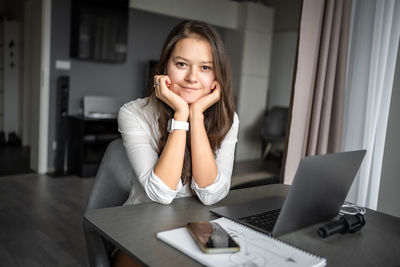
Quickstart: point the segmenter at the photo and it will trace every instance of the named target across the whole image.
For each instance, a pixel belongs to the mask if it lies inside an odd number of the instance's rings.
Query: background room
[[[288,107],[294,66],[301,1],[283,1],[271,2],[267,8],[262,2],[254,3],[231,1],[193,1],[197,11],[185,1],[176,1],[175,6],[166,6],[163,1],[131,1],[127,19],[125,48],[120,46],[120,51],[126,51],[124,59],[94,58],[84,58],[84,50],[81,58],[71,54],[70,47],[73,40],[71,7],[78,2],[84,3],[89,1],[38,0],[1,2],[2,30],[15,24],[17,40],[14,54],[20,53],[13,69],[18,71],[14,81],[18,95],[9,100],[9,89],[6,85],[6,66],[2,71],[1,97],[0,105],[4,106],[12,101],[13,111],[2,108],[1,132],[6,136],[0,147],[2,154],[0,171],[5,170],[1,179],[2,216],[0,221],[5,230],[1,238],[1,259],[10,266],[38,263],[54,265],[65,264],[88,266],[82,227],[82,218],[95,173],[106,144],[118,134],[113,124],[113,118],[93,118],[83,120],[89,132],[82,133],[82,119],[85,112],[83,104],[85,96],[101,97],[113,107],[137,98],[146,96],[148,78],[152,62],[157,59],[164,39],[171,28],[182,19],[203,19],[214,25],[223,38],[232,63],[235,94],[241,125],[240,140],[238,144],[234,171],[235,185],[249,186],[260,183],[279,182],[280,163],[283,148],[282,141],[286,124],[282,125],[280,143],[275,142],[267,156],[263,157],[265,149],[260,133],[262,118],[266,111],[275,106]],[[25,149],[24,159],[18,155],[12,163],[8,150],[11,146],[16,151]],[[2,34],[3,56],[2,65],[9,57],[11,51],[5,50],[8,36]],[[16,145],[9,144],[8,133],[14,131],[20,142]],[[79,147],[84,139],[89,143],[72,152],[69,146]],[[16,118],[13,125],[8,124],[10,115]],[[223,9],[225,14],[222,18],[216,10]]]
[[[302,0],[267,0],[245,1],[217,0],[132,0],[128,1],[62,0],[0,0],[0,204],[0,224],[4,232],[0,235],[0,259],[5,266],[36,265],[88,266],[82,223],[88,196],[105,148],[110,141],[119,137],[115,117],[120,105],[134,99],[146,96],[151,68],[159,56],[162,44],[169,30],[182,19],[195,19],[204,20],[215,26],[223,39],[232,64],[236,104],[240,122],[239,140],[237,144],[232,187],[238,188],[279,182],[285,147],[287,119],[295,70],[298,35],[302,4]],[[395,189],[400,187],[397,172],[399,143],[397,139],[400,127],[397,117],[399,104],[400,68],[398,59],[391,101],[381,179],[378,210],[399,217],[398,195]],[[126,21],[117,20],[125,26],[117,26],[121,39],[109,30],[105,38],[104,20],[98,24],[100,29],[84,32],[86,25],[73,14],[73,7],[83,6],[87,12],[93,3],[98,3],[88,20],[96,24],[95,14],[103,14],[102,3],[112,5],[125,4]],[[117,40],[117,55],[108,52],[106,40]],[[92,36],[87,32],[96,33],[96,41],[88,41]],[[79,25],[84,28],[80,36]]]
[[[36,55],[40,52],[40,44],[44,45],[33,32],[40,29],[39,15],[43,13],[33,1],[11,1],[5,5],[9,14],[4,24],[13,23],[17,25],[21,41],[18,47],[21,55],[17,76],[18,96],[13,98],[13,112],[5,109],[3,117],[4,149],[8,148],[8,134],[14,132],[20,141],[19,146],[31,153],[25,153],[25,162],[14,163],[20,174],[22,165],[28,171],[58,175],[66,173],[89,177],[94,176],[106,143],[117,136],[114,122],[88,122],[89,134],[79,130],[83,123],[76,118],[84,114],[84,99],[91,101],[91,96],[102,97],[99,101],[107,101],[98,105],[115,114],[121,104],[147,95],[147,84],[152,64],[157,60],[162,43],[169,29],[182,19],[210,19],[221,35],[226,45],[232,64],[236,103],[241,120],[240,139],[237,148],[235,171],[240,174],[254,172],[245,179],[256,179],[279,176],[286,123],[285,119],[289,102],[296,50],[301,1],[270,1],[268,8],[260,4],[248,3],[248,11],[258,15],[250,21],[244,11],[237,15],[238,1],[222,1],[217,5],[225,9],[233,15],[217,19],[194,12],[189,12],[183,5],[182,10],[172,10],[156,2],[132,1],[124,28],[126,35],[120,49],[125,50],[122,59],[91,57],[93,53],[107,49],[106,45],[93,46],[94,42],[110,35],[104,27],[91,31],[92,36],[86,34],[84,21],[80,23],[81,29],[72,22],[79,19],[76,14],[85,1],[51,1],[48,41],[48,69],[48,100],[40,99],[40,83],[38,70],[44,61]],[[269,129],[263,129],[264,140],[261,133],[263,118],[275,107],[283,107],[275,121],[277,138],[268,136]],[[87,141],[97,138],[98,142],[86,148],[81,140],[86,137]],[[238,16],[247,17],[249,21],[239,23]],[[197,4],[205,12],[209,4]],[[11,114],[17,119],[8,127]],[[89,130],[96,128],[104,128],[97,134]],[[3,103],[8,103],[9,96],[6,92]],[[45,103],[48,113],[42,114]],[[45,128],[39,127],[40,123],[49,125]],[[71,123],[67,127],[63,119]],[[269,164],[264,164],[264,159],[268,160]],[[97,22],[93,18],[92,25]]]

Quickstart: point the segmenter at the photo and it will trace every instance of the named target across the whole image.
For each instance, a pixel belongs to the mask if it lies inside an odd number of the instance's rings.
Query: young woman
[[[175,198],[195,195],[204,205],[211,205],[225,197],[229,191],[239,124],[238,118],[234,110],[234,102],[232,89],[230,65],[221,39],[214,29],[206,23],[197,21],[183,21],[172,29],[163,47],[160,59],[157,65],[150,97],[129,102],[121,107],[118,118],[119,130],[122,136],[124,146],[133,169],[132,188],[128,199],[125,204],[133,204],[151,201],[168,204]],[[121,252],[117,252],[116,262],[123,262],[128,257]]]
[[[230,65],[221,39],[214,29],[206,23],[197,21],[183,21],[173,28],[165,43],[155,71],[154,81],[150,97],[130,102],[121,107],[118,118],[119,128],[127,154],[133,169],[132,189],[126,204],[133,204],[151,201],[168,204],[175,198],[195,195],[204,205],[211,205],[225,197],[229,191],[239,124],[238,118],[234,110],[234,102],[231,81]]]

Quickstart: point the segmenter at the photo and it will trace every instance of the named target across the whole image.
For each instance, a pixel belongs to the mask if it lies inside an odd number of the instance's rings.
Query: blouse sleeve
[[[153,201],[163,204],[170,204],[182,187],[181,180],[179,183],[175,191],[171,189],[158,177],[154,173],[153,169],[158,160],[158,155],[156,148],[152,142],[151,132],[147,122],[139,116],[139,111],[132,111],[132,107],[127,106],[129,103],[121,107],[118,116],[118,126],[128,158],[133,169],[133,173],[138,179],[145,191],[148,197]]]
[[[239,126],[239,120],[237,115],[235,112],[234,117],[234,121],[228,133],[224,139],[219,150],[216,153],[216,162],[218,169],[218,173],[216,179],[214,183],[204,188],[200,188],[196,183],[194,179],[192,179],[191,187],[196,193],[201,202],[205,205],[211,205],[219,201],[225,197],[228,193],[230,188],[231,177],[233,168],[234,160],[235,144],[236,146]]]

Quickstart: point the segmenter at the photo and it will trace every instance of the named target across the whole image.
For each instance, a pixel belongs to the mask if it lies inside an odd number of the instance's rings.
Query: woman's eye
[[[176,63],[178,67],[185,67],[186,65],[186,63],[182,62],[178,62]]]
[[[202,66],[202,69],[206,71],[209,70],[211,70],[211,67],[209,66]]]

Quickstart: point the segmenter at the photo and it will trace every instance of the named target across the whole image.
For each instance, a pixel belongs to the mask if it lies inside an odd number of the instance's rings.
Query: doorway
[[[18,34],[14,35],[14,42],[5,41],[4,48],[13,46],[15,51],[2,51],[4,56],[0,61],[12,68],[19,75],[11,75],[3,73],[2,79],[7,76],[8,83],[1,82],[5,91],[11,85],[16,84],[15,95],[9,99],[0,99],[5,108],[3,108],[3,119],[4,125],[0,125],[5,137],[0,145],[0,175],[7,175],[24,173],[34,171],[40,173],[47,173],[47,146],[48,112],[48,64],[49,52],[50,14],[51,0],[5,0],[0,16],[18,22]],[[14,65],[7,61],[12,57],[14,61]],[[5,109],[7,105],[14,109]]]

